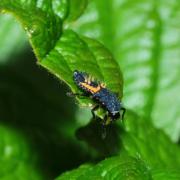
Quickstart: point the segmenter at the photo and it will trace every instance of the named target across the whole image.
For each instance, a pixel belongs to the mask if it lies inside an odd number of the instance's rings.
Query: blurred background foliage
[[[25,179],[22,177],[27,177],[30,179],[51,179],[66,171],[76,167],[86,162],[98,162],[105,157],[118,153],[119,149],[123,144],[127,152],[133,143],[134,149],[129,150],[129,154],[134,156],[139,148],[144,159],[151,165],[157,164],[156,160],[145,157],[157,153],[157,162],[163,159],[164,165],[159,167],[153,177],[155,179],[164,178],[161,168],[163,169],[167,163],[172,164],[179,155],[173,157],[171,162],[171,156],[180,150],[175,148],[167,138],[155,131],[152,126],[150,121],[152,121],[155,127],[161,128],[169,137],[174,143],[178,142],[180,135],[180,110],[179,112],[180,99],[178,95],[180,91],[180,25],[179,21],[180,17],[180,6],[177,0],[167,1],[144,1],[106,0],[106,3],[97,0],[89,1],[86,9],[87,1],[81,1],[84,12],[82,16],[76,21],[72,21],[82,13],[71,13],[75,16],[70,16],[65,22],[66,28],[70,28],[80,34],[97,39],[107,47],[112,52],[121,68],[124,78],[124,93],[123,102],[126,107],[131,110],[128,114],[126,120],[135,124],[132,128],[132,124],[125,121],[126,131],[133,133],[129,135],[124,132],[122,125],[117,128],[113,127],[109,129],[111,135],[105,142],[100,139],[101,127],[93,122],[88,127],[80,128],[85,125],[90,121],[91,115],[89,109],[82,109],[75,105],[75,101],[65,95],[70,89],[51,74],[41,67],[36,64],[36,59],[23,29],[11,15],[0,15],[0,120],[0,151],[2,155],[0,158],[0,179]],[[120,161],[125,157],[126,160],[125,165],[132,161],[132,172],[134,165],[140,167],[139,174],[135,178],[142,178],[142,170],[146,175],[146,179],[150,179],[150,175],[148,171],[140,160],[123,155]],[[83,166],[80,171],[88,173],[86,177],[93,172],[95,174],[102,171],[101,166],[105,167],[115,161],[105,162],[89,171],[91,164]],[[152,138],[153,143],[153,147],[147,148],[143,141],[138,145],[139,141],[134,139],[133,135],[137,135],[137,137]],[[56,14],[62,18],[65,18],[65,12],[55,7]],[[177,179],[180,175],[171,173],[167,177]],[[71,11],[76,12],[77,7],[76,3],[72,6]],[[152,149],[158,145],[160,146],[159,153]],[[144,133],[153,131],[154,137]],[[121,139],[117,134],[116,130],[121,131]],[[138,126],[142,126],[145,130],[138,130]],[[144,118],[136,123],[139,116]],[[163,156],[164,151],[172,151],[168,153]],[[68,174],[64,176],[64,180],[69,178]],[[165,157],[169,153],[170,157]]]

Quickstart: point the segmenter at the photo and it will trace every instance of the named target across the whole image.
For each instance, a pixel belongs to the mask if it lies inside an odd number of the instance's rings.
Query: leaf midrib
[[[149,96],[148,97],[147,102],[144,108],[145,112],[144,114],[148,120],[150,116],[151,117],[152,112],[155,102],[155,98],[158,90],[159,78],[160,65],[161,49],[162,45],[161,41],[162,33],[162,26],[163,24],[156,6],[155,6],[150,15],[153,16],[153,19],[155,23],[155,25],[152,31],[153,35],[153,41],[154,43],[151,50],[151,66],[153,71],[151,76],[151,80],[152,84],[148,91]]]

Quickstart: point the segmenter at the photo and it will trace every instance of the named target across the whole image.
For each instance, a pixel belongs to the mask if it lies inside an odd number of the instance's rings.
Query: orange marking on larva
[[[101,88],[101,86],[94,87],[89,85],[90,84],[84,83],[80,83],[81,85],[89,90],[93,93],[97,93]]]

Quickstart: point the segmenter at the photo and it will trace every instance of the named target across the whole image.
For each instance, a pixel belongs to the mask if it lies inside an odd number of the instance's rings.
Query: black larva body
[[[120,112],[121,106],[119,101],[115,94],[108,90],[109,89],[104,88],[103,87],[100,91],[94,94],[93,93],[93,98],[98,101],[99,101],[100,104],[107,109],[107,110],[110,114],[110,115],[114,117],[118,116],[119,112]]]
[[[82,72],[80,72],[76,70],[73,75],[74,80],[78,87],[84,91],[88,95],[93,99],[101,106],[106,110],[108,111],[108,116],[113,120],[118,119],[120,116],[121,104],[118,99],[116,95],[105,87],[103,84],[95,80],[92,80],[90,76],[86,73]]]

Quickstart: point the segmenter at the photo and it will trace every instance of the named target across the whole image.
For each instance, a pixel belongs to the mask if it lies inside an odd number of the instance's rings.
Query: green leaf
[[[91,165],[87,164],[83,165],[82,165],[77,169],[73,170],[69,172],[64,173],[63,175],[57,178],[57,180],[70,179],[71,178],[73,180],[73,179],[77,179],[78,178],[86,172],[91,168]]]
[[[62,1],[57,0],[53,0],[52,2],[52,6],[54,13],[62,19],[67,21],[69,23],[75,20],[83,13],[85,8],[86,8],[87,4],[87,0],[60,0]],[[40,2],[38,7],[43,6],[45,6],[45,3]]]
[[[43,175],[38,172],[37,164],[35,162],[35,157],[31,151],[30,153],[30,149],[29,144],[25,142],[27,141],[21,134],[9,127],[4,125],[0,125],[0,135],[1,133],[0,140],[0,151],[1,155],[0,158],[0,179],[5,180],[17,178],[15,179],[22,179],[22,177],[29,177],[29,179],[34,179],[36,180],[43,179]],[[30,174],[28,173],[31,172]]]
[[[175,144],[173,144],[167,136],[161,130],[155,129],[149,121],[149,120],[142,118],[131,112],[127,112],[127,120],[125,123],[125,133],[122,133],[121,138],[121,139],[123,146],[130,156],[140,156],[147,164],[152,169],[159,167],[164,168],[175,169],[180,166],[180,158],[179,147]]]
[[[112,51],[122,69],[125,81],[124,94],[124,103],[127,107],[148,119],[152,115],[152,120],[155,125],[164,129],[169,135],[173,141],[178,141],[180,134],[180,128],[179,119],[180,113],[179,108],[180,104],[179,93],[180,89],[179,82],[180,70],[179,72],[180,60],[180,25],[179,21],[180,17],[180,3],[176,0],[168,1],[170,0],[159,1],[149,0],[151,1],[142,0],[136,1],[128,0],[106,0],[106,4],[104,1],[95,0],[89,2],[87,10],[75,24],[72,24],[72,28],[80,33],[100,40]]]
[[[153,173],[153,179],[156,180],[176,180],[180,178],[180,174],[179,171],[177,171],[169,169],[156,169]],[[169,173],[164,173],[167,172]]]
[[[64,180],[69,179],[73,180],[80,179],[85,179],[89,180],[94,179],[129,179],[148,180],[152,179],[148,168],[141,159],[120,155],[122,156],[110,158],[99,163],[95,166],[94,167],[88,166],[82,166],[77,170],[75,170],[70,173],[69,173],[61,174],[63,175],[56,179],[59,180]]]
[[[73,21],[77,19],[84,11],[88,3],[88,0],[70,0],[66,2],[69,2],[68,7],[69,8],[68,11],[69,11],[67,19],[69,21]]]
[[[17,23],[14,18],[13,18],[9,15],[1,15],[0,18],[0,40],[1,38],[0,45],[0,64],[4,64],[8,63],[11,56],[18,55],[19,52],[24,49],[27,39],[26,39],[24,31],[22,29]],[[18,43],[18,47],[17,45]]]

